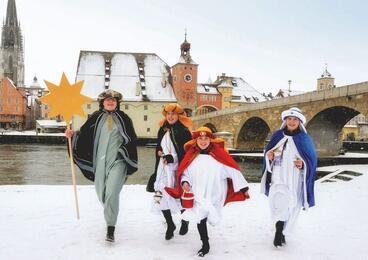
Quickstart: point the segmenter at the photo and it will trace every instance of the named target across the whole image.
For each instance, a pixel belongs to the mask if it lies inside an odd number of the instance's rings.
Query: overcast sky
[[[170,67],[176,63],[180,55],[180,45],[184,39],[184,28],[189,32],[187,38],[191,45],[191,56],[199,65],[199,82],[206,82],[209,77],[213,79],[224,71],[228,75],[241,77],[261,92],[275,92],[279,89],[288,87],[288,79],[292,80],[292,90],[315,90],[316,80],[322,73],[326,62],[337,86],[368,81],[368,14],[368,1],[322,0],[318,1],[272,0],[240,0],[236,1],[194,0],[157,0],[153,1],[101,0],[16,0],[18,15],[25,40],[25,82],[29,86],[35,73],[40,81],[45,79],[58,84],[62,71],[66,72],[69,79],[74,82],[80,50],[90,50],[132,52],[152,52],[158,54]],[[0,13],[5,19],[7,0],[1,0]]]

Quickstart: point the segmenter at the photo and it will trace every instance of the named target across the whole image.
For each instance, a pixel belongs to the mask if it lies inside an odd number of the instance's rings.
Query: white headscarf
[[[302,131],[307,132],[305,127],[304,124],[306,123],[306,119],[302,112],[299,108],[295,107],[293,107],[289,109],[282,112],[281,117],[281,118],[283,121],[283,122],[280,128],[281,129],[285,128],[286,124],[286,118],[290,116],[292,116],[298,118],[300,122],[299,127],[300,125],[301,130],[304,130]]]

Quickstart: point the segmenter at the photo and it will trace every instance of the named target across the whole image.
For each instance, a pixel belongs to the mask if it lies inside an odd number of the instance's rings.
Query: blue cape
[[[313,142],[309,135],[303,131],[293,136],[293,140],[300,155],[306,164],[307,168],[306,175],[306,179],[307,201],[310,207],[315,206],[314,191],[314,183],[316,174],[317,160],[317,155],[314,146]],[[263,164],[263,170],[262,174],[268,174],[265,170],[266,166],[265,162],[266,154],[269,150],[275,146],[284,136],[283,129],[280,129],[273,133],[270,141],[266,147],[264,155]],[[270,185],[270,181],[268,177],[267,179],[265,189],[265,193],[268,197]]]

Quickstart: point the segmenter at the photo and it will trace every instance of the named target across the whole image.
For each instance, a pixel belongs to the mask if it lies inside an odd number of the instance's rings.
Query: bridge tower
[[[197,106],[197,84],[198,64],[195,63],[191,57],[190,53],[190,49],[191,45],[186,38],[187,35],[185,31],[185,38],[184,42],[180,45],[181,53],[178,63],[172,67],[173,87],[176,98],[178,102],[186,111],[188,116],[191,116],[194,112]]]
[[[327,68],[327,64],[325,70],[323,73],[320,78],[317,79],[317,89],[318,91],[322,90],[329,89],[336,87],[334,84],[334,80],[335,80],[328,71]]]

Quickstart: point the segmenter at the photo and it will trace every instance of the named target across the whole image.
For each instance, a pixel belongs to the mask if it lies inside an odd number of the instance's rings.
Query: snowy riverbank
[[[81,220],[77,221],[75,216],[72,190],[72,186],[50,186],[16,185],[14,186],[0,186],[0,220],[2,224],[0,228],[0,259],[25,259],[29,260],[56,259],[110,259],[143,259],[200,259],[194,256],[200,245],[199,239],[195,225],[191,222],[189,233],[185,236],[178,235],[178,229],[172,241],[164,241],[165,226],[162,219],[150,212],[151,194],[145,192],[145,187],[141,185],[128,185],[123,188],[121,203],[121,211],[116,233],[116,243],[108,244],[104,241],[105,231],[102,209],[97,201],[93,186],[78,186]],[[275,249],[272,244],[273,236],[273,228],[269,218],[268,206],[266,197],[259,193],[259,184],[251,184],[251,199],[246,202],[232,204],[225,207],[223,222],[218,226],[209,228],[211,251],[205,259],[357,259],[367,259],[368,250],[366,244],[368,237],[368,165],[359,165],[354,169],[364,174],[348,182],[316,183],[316,206],[307,212],[302,212],[293,235],[287,238],[287,246],[281,249]],[[175,222],[179,224],[178,215]]]

